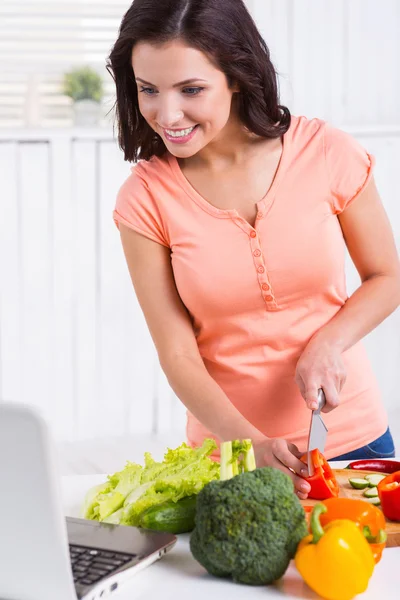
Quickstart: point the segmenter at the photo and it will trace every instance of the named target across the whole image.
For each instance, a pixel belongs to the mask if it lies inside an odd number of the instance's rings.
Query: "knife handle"
[[[318,408],[313,411],[317,414],[319,414],[326,403],[326,398],[324,392],[322,388],[321,387],[318,391]]]

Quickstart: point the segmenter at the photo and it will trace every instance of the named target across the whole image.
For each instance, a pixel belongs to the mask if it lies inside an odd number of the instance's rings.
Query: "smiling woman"
[[[291,477],[300,499],[310,491],[306,466],[300,459],[305,450],[310,417],[320,387],[325,393],[324,420],[329,430],[325,459],[371,447],[383,448],[377,440],[389,429],[387,416],[361,339],[395,309],[400,300],[400,270],[394,239],[373,180],[374,158],[350,136],[319,119],[293,116],[279,102],[276,75],[268,50],[242,0],[135,0],[123,19],[108,65],[116,81],[119,142],[127,161],[139,161],[119,191],[113,216],[119,230],[131,278],[168,382],[187,409],[187,440],[191,446],[200,446],[205,438],[212,437],[218,442],[240,439],[252,439],[258,466],[272,465]],[[349,299],[345,283],[345,250],[346,245],[363,283]]]
[[[189,46],[184,42],[176,40],[163,44],[163,53],[159,52],[159,46],[146,42],[140,42],[135,45],[132,52],[132,65],[139,87],[139,109],[148,124],[161,138],[167,148],[180,158],[189,157],[204,147],[220,133],[230,118],[231,126],[239,121],[231,116],[232,95],[239,90],[237,85],[229,87],[225,74],[214,66],[203,52]],[[151,80],[158,83],[139,85],[144,81],[138,75],[144,72],[148,73]],[[195,72],[198,77],[181,80],[183,75]]]
[[[178,0],[162,2],[135,0],[122,21],[119,36],[111,52],[107,67],[116,82],[117,100],[116,104],[119,132],[119,142],[127,160],[148,159],[153,155],[162,156],[167,148],[167,143],[173,143],[176,150],[176,137],[183,130],[198,126],[183,142],[192,141],[189,151],[180,146],[180,153],[193,153],[208,142],[228,122],[233,94],[237,107],[237,116],[250,132],[266,138],[278,138],[287,131],[290,123],[290,114],[287,108],[279,105],[276,75],[267,47],[242,1]]]

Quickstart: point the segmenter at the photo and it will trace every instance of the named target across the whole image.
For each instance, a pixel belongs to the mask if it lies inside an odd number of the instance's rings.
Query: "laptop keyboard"
[[[73,545],[69,545],[74,582],[83,585],[92,585],[107,575],[111,574],[125,564],[137,556],[133,554],[124,554],[116,552],[90,548]]]

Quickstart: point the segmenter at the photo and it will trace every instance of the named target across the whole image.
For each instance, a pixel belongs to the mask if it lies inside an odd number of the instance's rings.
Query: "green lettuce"
[[[108,481],[89,490],[86,496],[81,512],[84,518],[94,520],[102,521],[123,506],[125,500],[132,490],[139,486],[141,481],[142,466],[128,461],[124,469],[112,475],[108,476]]]
[[[145,453],[143,466],[128,462],[123,470],[107,477],[107,482],[89,490],[86,496],[82,510],[84,518],[118,524],[139,526],[142,513],[152,507],[168,500],[175,502],[184,497],[199,493],[204,486],[211,481],[220,477],[220,468],[218,463],[208,457],[216,447],[215,441],[211,439],[206,439],[200,448],[192,448],[184,443],[176,449],[168,449],[162,462],[155,461],[150,453]]]

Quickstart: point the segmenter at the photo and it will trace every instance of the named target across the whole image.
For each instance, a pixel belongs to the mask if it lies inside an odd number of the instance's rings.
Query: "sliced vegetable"
[[[371,498],[378,497],[378,492],[377,487],[371,487],[373,488],[368,488],[364,491],[363,496],[365,496],[367,498]]]
[[[311,485],[311,489],[308,495],[308,498],[322,500],[333,497],[337,497],[339,493],[339,486],[335,476],[330,466],[318,449],[311,450],[311,458],[314,470],[314,474],[305,480]],[[300,460],[307,464],[307,454],[304,454]]]
[[[320,503],[315,506],[311,516],[311,533],[300,542],[295,557],[295,564],[300,574],[311,589],[324,598],[331,600],[349,600],[366,590],[375,565],[373,554],[365,537],[356,524],[349,519],[341,519],[333,521],[322,527],[319,516],[327,512],[326,505]]]
[[[349,481],[350,485],[355,489],[359,489],[361,490],[369,487],[369,482],[364,478],[350,478]]]
[[[385,477],[385,475],[379,474],[369,474],[371,475],[366,475],[365,478],[369,483],[371,487],[374,487],[378,485],[380,481],[382,481]]]
[[[389,475],[378,484],[378,492],[383,512],[388,519],[395,521],[400,521],[400,470]]]
[[[380,498],[377,496],[375,496],[371,498],[366,498],[365,501],[375,506],[379,506],[381,503]]]
[[[400,470],[400,462],[391,460],[379,459],[364,459],[351,462],[350,461],[349,465],[345,468],[355,470],[378,471],[377,472],[390,474]]]

